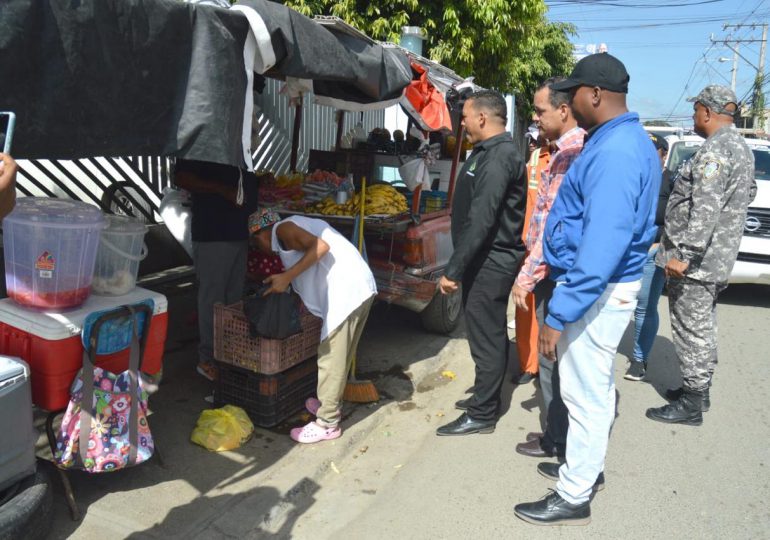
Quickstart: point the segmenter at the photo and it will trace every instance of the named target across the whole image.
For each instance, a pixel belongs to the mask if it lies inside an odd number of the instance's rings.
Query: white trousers
[[[569,413],[569,426],[566,445],[566,462],[559,470],[559,479],[556,489],[560,496],[572,504],[581,504],[588,501],[598,474],[603,471],[610,430],[614,419],[616,401],[613,366],[617,348],[636,306],[636,300],[641,281],[625,283],[611,283],[600,297],[578,321],[566,324],[557,346],[559,376],[561,383],[561,395]]]

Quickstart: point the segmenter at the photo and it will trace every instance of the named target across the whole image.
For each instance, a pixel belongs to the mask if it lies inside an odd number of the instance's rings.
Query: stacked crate
[[[217,304],[214,309],[214,355],[219,372],[214,394],[215,402],[219,405],[229,404],[242,407],[257,426],[268,427],[275,426],[302,408],[306,399],[314,394],[317,384],[317,369],[316,356],[319,343],[322,321],[303,309],[300,317],[302,332],[281,340],[251,337],[249,333],[249,324],[243,310],[243,302],[228,306]]]

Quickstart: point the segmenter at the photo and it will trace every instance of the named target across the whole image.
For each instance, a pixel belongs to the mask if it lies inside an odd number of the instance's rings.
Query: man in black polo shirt
[[[495,429],[500,402],[501,389],[507,365],[508,346],[506,313],[509,295],[525,250],[522,237],[527,185],[525,163],[506,129],[507,109],[503,97],[497,92],[484,90],[474,93],[466,100],[462,114],[467,139],[475,146],[460,172],[452,204],[452,221],[451,230],[454,252],[439,283],[441,294],[452,294],[461,287],[468,341],[476,369],[474,392],[471,397],[457,402],[455,407],[466,411],[459,418],[437,429],[437,435],[462,435],[474,433],[491,433]]]
[[[197,371],[209,380],[214,380],[217,374],[213,362],[213,307],[216,302],[231,304],[241,301],[246,271],[249,231],[248,226],[248,216],[257,208],[257,180],[253,173],[241,170],[236,167],[214,163],[179,159],[176,164],[174,184],[192,193],[192,214],[191,235],[193,243],[193,255],[198,283],[198,318],[200,339]]]

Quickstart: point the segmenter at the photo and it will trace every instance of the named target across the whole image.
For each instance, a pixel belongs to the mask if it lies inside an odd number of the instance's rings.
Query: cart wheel
[[[428,306],[420,313],[423,326],[426,330],[437,333],[444,334],[449,334],[457,327],[462,309],[462,301],[461,288],[454,293],[449,295],[444,295],[437,291]]]
[[[53,514],[52,493],[48,474],[45,469],[39,467],[36,472],[5,490],[0,492],[0,538],[7,539],[22,538],[26,540],[41,540],[46,538],[51,527]]]
[[[134,217],[145,223],[150,223],[153,221],[147,217],[152,216],[154,211],[153,205],[147,200],[146,196],[140,188],[128,182],[114,182],[105,189],[101,198],[101,204],[103,209],[107,209],[114,214]],[[133,199],[141,206],[141,210],[135,206],[133,202],[129,199],[126,193],[130,194]]]

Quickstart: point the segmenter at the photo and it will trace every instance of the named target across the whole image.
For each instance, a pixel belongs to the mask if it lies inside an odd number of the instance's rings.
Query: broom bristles
[[[380,397],[376,388],[372,382],[367,380],[349,380],[346,384],[343,396],[343,400],[356,403],[370,403],[379,401]]]

